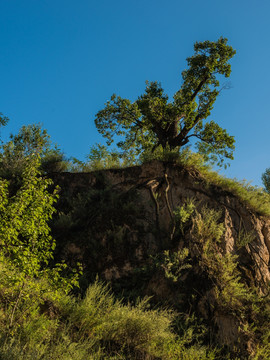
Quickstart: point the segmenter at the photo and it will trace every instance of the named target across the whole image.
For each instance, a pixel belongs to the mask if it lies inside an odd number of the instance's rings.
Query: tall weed
[[[238,261],[237,263],[238,257],[229,253],[227,254],[223,254],[221,248],[218,246],[224,233],[224,224],[219,222],[221,214],[213,209],[203,208],[200,214],[198,211],[193,219],[193,234],[196,240],[200,250],[200,265],[208,274],[208,275],[212,280],[215,288],[216,298],[220,306],[231,311],[239,309],[246,301],[251,300],[251,295],[242,280],[239,272],[237,269]]]

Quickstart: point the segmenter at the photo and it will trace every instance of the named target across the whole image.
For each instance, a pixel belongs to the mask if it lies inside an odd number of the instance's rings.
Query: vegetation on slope
[[[124,305],[119,300],[115,300],[107,287],[97,282],[91,285],[82,299],[67,294],[73,287],[78,285],[78,273],[70,269],[68,277],[67,266],[63,263],[49,266],[52,261],[55,242],[50,235],[48,222],[54,211],[53,204],[57,197],[57,191],[49,191],[52,182],[40,175],[40,162],[37,152],[31,157],[25,158],[25,167],[16,186],[3,179],[0,184],[1,205],[0,212],[1,231],[0,282],[0,359],[148,359],[213,359],[213,353],[200,346],[186,347],[187,343],[185,337],[180,338],[173,332],[172,325],[174,314],[167,310],[150,310],[146,300],[140,301],[136,306]]]
[[[34,289],[25,282],[25,291],[29,291],[29,299],[21,301],[16,311],[16,321],[9,327],[9,319],[7,314],[12,310],[12,305],[17,300],[14,294],[13,286],[1,280],[1,308],[0,353],[1,359],[83,359],[209,359],[214,358],[214,352],[209,352],[203,347],[198,346],[186,347],[188,341],[184,338],[179,338],[172,330],[173,315],[170,311],[148,309],[147,301],[139,302],[137,306],[123,305],[119,300],[114,300],[113,296],[105,285],[96,282],[89,287],[83,299],[68,296],[62,291],[52,290],[51,286],[43,282],[42,286],[43,290]],[[2,264],[1,271],[11,275],[10,271]],[[36,285],[40,288],[42,280],[36,280]]]
[[[174,210],[174,229],[172,233],[163,233],[158,229],[149,229],[155,239],[155,253],[145,253],[144,264],[136,264],[127,277],[112,280],[113,289],[118,298],[123,297],[125,302],[136,303],[136,298],[143,295],[143,291],[151,279],[155,279],[157,289],[166,282],[165,298],[151,298],[149,304],[154,307],[164,303],[177,311],[173,324],[176,334],[189,340],[189,346],[202,344],[210,351],[214,344],[220,347],[221,339],[217,339],[215,325],[215,314],[221,312],[232,318],[235,333],[233,349],[224,348],[214,354],[216,359],[234,358],[247,359],[250,354],[246,346],[250,340],[251,358],[256,358],[257,354],[266,359],[269,354],[269,349],[267,344],[269,317],[269,296],[266,283],[263,288],[253,283],[250,275],[247,279],[245,265],[250,273],[250,267],[258,267],[251,254],[254,248],[254,236],[241,229],[234,229],[239,232],[233,253],[225,253],[224,248],[224,225],[222,221],[221,212],[211,208],[198,207],[196,202],[189,201]],[[69,228],[63,237],[65,242],[75,242],[86,253],[88,274],[86,278],[90,279],[93,266],[101,271],[107,268],[102,265],[109,258],[113,259],[111,266],[119,264],[121,269],[121,259],[132,259],[142,240],[142,233],[139,228],[134,227],[136,221],[140,222],[144,216],[144,211],[138,207],[140,203],[138,195],[130,190],[122,192],[106,183],[106,172],[94,173],[97,178],[96,185],[72,198],[68,190],[65,199],[65,211],[59,215],[57,222],[59,241],[61,241],[61,229]],[[175,154],[169,153],[166,161],[174,159],[173,165],[178,163],[198,175],[196,179],[206,178],[209,170],[202,162],[196,166],[200,159],[198,155],[187,152],[176,159]],[[204,319],[197,306],[201,299],[207,300],[207,296],[211,296],[208,305],[211,311]],[[239,260],[240,255],[250,262],[244,265]],[[227,186],[226,192],[233,193],[231,182]],[[208,180],[208,187],[217,186]],[[236,190],[241,190],[241,184],[236,184]],[[251,205],[246,199],[246,205],[252,209]],[[138,240],[134,237],[133,233],[138,233]],[[211,293],[204,298],[205,291]],[[75,241],[76,233],[80,238]],[[244,189],[247,193],[250,189]],[[237,191],[234,196],[238,197]]]
[[[166,236],[176,247],[164,242],[162,251],[151,257],[144,267],[135,269],[134,274],[141,283],[155,273],[167,281],[175,296],[172,310],[153,299],[139,299],[141,289],[136,289],[138,282],[129,281],[129,288],[119,281],[115,294],[107,285],[97,280],[91,282],[87,289],[79,289],[79,282],[83,279],[80,265],[75,269],[65,262],[57,263],[54,259],[56,242],[50,234],[50,226],[58,191],[46,176],[53,172],[69,171],[84,171],[140,165],[153,159],[172,163],[198,173],[207,188],[218,187],[240,199],[244,205],[261,215],[270,215],[270,196],[263,190],[237,180],[229,179],[213,171],[206,159],[223,164],[223,158],[233,159],[234,139],[213,122],[203,124],[219,92],[215,71],[226,76],[230,74],[229,60],[235,53],[222,37],[217,43],[204,42],[195,45],[196,55],[188,59],[190,67],[183,75],[184,83],[171,104],[157,82],[148,84],[145,93],[133,104],[124,99],[113,97],[105,109],[97,113],[97,126],[110,140],[116,129],[116,123],[120,123],[119,135],[126,130],[126,141],[118,143],[122,152],[99,145],[92,147],[86,163],[77,160],[67,161],[59,149],[51,146],[48,135],[39,125],[24,126],[17,135],[11,135],[10,141],[0,147],[0,239],[0,358],[5,359],[192,359],[270,359],[269,339],[270,301],[267,283],[263,289],[247,282],[239,265],[239,251],[249,251],[253,240],[250,234],[240,234],[236,254],[225,254],[221,245],[224,228],[218,211],[204,207],[199,209],[191,201],[174,210],[174,232]],[[125,241],[125,230],[141,210],[136,209],[132,193],[125,198],[106,188],[91,190],[86,197],[78,196],[65,214],[58,214],[58,222],[81,228],[82,222],[88,222],[86,231],[81,231],[79,241],[89,241],[92,256],[98,258],[100,241],[95,241],[96,234],[104,231],[118,252]],[[200,318],[196,310],[198,295],[188,286],[195,281],[203,281],[212,295],[211,308],[232,315],[239,327],[234,349],[223,347],[215,336],[213,323]],[[190,141],[190,137],[197,137],[200,154],[194,153],[183,146]],[[5,125],[8,119],[0,114],[0,124]],[[268,171],[263,178],[268,192]],[[87,206],[87,218],[80,215],[85,212]],[[249,350],[245,345],[248,341],[251,345]],[[117,215],[114,208],[121,209]],[[121,225],[124,219],[126,228]]]
[[[139,158],[135,159],[126,155],[122,155],[116,150],[110,150],[104,146],[98,145],[94,145],[91,149],[87,162],[79,162],[75,160],[72,170],[86,172],[95,171],[105,169],[110,169],[121,168],[129,166],[141,165],[144,163],[155,160],[177,164],[184,167],[184,168],[197,171],[205,181],[205,185],[209,187],[214,185],[234,195],[242,200],[244,204],[259,214],[269,216],[270,214],[270,198],[269,193],[262,188],[252,185],[245,180],[232,179],[220,174],[216,171],[212,170],[211,164],[205,160],[201,154],[193,152],[188,148],[173,151],[166,149],[159,148],[154,151],[145,151]],[[264,179],[268,178],[265,174]],[[266,189],[267,187],[265,182]]]

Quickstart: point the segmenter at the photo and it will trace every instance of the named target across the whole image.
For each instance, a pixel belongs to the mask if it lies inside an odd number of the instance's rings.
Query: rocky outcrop
[[[212,324],[213,334],[217,337],[219,342],[233,348],[241,346],[247,353],[251,353],[255,343],[243,330],[246,321],[232,311],[225,311],[218,303],[214,278],[207,273],[206,267],[202,267],[202,260],[199,253],[204,247],[193,246],[194,236],[194,224],[191,217],[185,224],[185,230],[179,231],[174,212],[188,202],[192,201],[198,214],[204,208],[214,209],[220,213],[219,220],[224,226],[224,232],[216,247],[221,257],[227,254],[237,255],[237,270],[241,276],[242,283],[250,289],[255,287],[263,296],[267,290],[267,285],[270,279],[269,265],[270,243],[270,218],[258,215],[246,204],[233,194],[205,181],[204,177],[196,170],[189,170],[179,165],[154,161],[144,165],[124,169],[110,170],[88,173],[64,173],[54,175],[54,181],[61,187],[58,216],[54,224],[54,232],[58,245],[58,257],[63,257],[71,263],[78,261],[83,263],[86,275],[90,280],[97,272],[100,277],[111,282],[122,289],[122,293],[153,296],[152,301],[164,302],[181,310],[194,311],[206,321]],[[171,255],[184,248],[189,248],[189,267],[183,270],[177,281],[173,281],[164,273],[164,251],[169,250]]]

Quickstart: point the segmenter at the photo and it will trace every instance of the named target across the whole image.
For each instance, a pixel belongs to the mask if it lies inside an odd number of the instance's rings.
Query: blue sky
[[[68,157],[73,156],[83,160],[92,144],[104,141],[95,129],[94,117],[113,93],[134,100],[145,90],[145,80],[160,81],[168,94],[172,96],[181,86],[181,73],[186,67],[185,59],[193,54],[194,41],[216,40],[221,36],[227,37],[229,43],[238,51],[232,62],[231,89],[224,91],[217,101],[210,117],[236,138],[235,159],[224,173],[228,176],[251,181],[255,185],[261,185],[261,174],[270,164],[270,132],[269,95],[270,73],[269,69],[270,49],[270,0],[203,0],[184,1],[178,0],[95,1],[87,0],[0,0],[0,111],[11,119],[9,125],[0,131],[4,140],[10,132],[16,133],[23,124],[41,123]]]

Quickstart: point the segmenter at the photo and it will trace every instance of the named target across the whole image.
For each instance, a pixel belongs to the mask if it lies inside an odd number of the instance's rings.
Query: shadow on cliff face
[[[77,261],[83,263],[84,275],[81,281],[82,288],[86,289],[96,276],[110,282],[115,293],[126,301],[135,302],[137,297],[151,296],[150,303],[154,306],[160,305],[173,308],[179,312],[179,323],[175,325],[178,332],[184,331],[184,319],[193,316],[206,328],[201,337],[208,343],[214,341],[229,348],[232,352],[246,356],[253,353],[269,319],[263,309],[269,306],[268,287],[269,279],[270,219],[257,214],[246,204],[233,194],[215,185],[207,183],[198,171],[186,169],[178,165],[154,161],[143,166],[117,170],[106,170],[90,173],[64,173],[55,175],[54,180],[61,188],[58,212],[53,223],[53,234],[57,241],[56,260],[63,259],[73,266]]]

